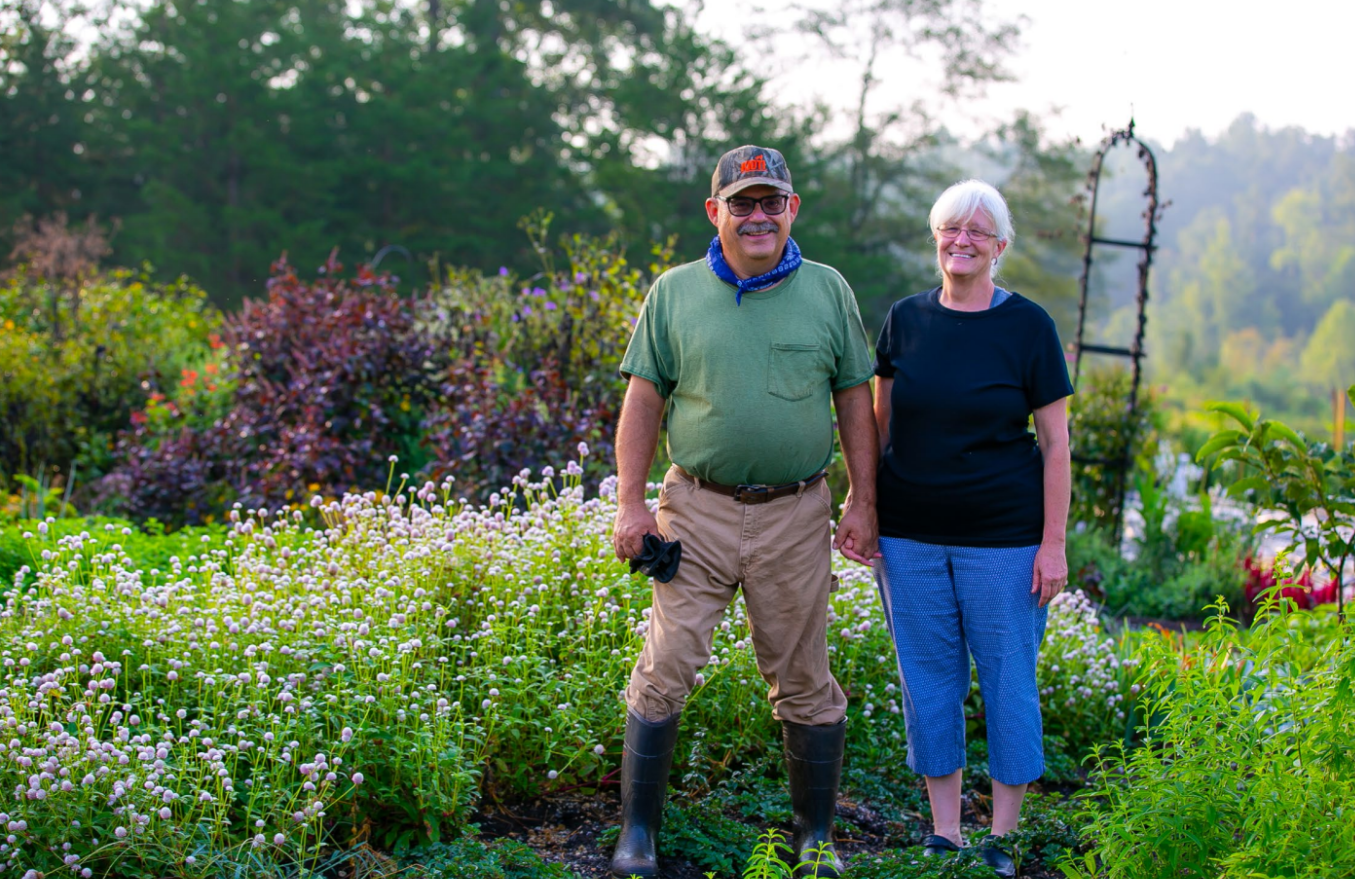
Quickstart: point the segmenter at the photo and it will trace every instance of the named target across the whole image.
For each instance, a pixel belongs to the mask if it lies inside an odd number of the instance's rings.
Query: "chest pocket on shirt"
[[[768,380],[768,392],[774,396],[789,401],[799,401],[811,396],[826,380],[820,345],[813,344],[771,343]]]

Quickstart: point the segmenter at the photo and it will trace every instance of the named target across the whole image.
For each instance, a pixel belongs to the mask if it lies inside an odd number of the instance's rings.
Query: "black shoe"
[[[622,816],[620,833],[611,863],[614,876],[653,879],[658,875],[656,846],[680,716],[674,715],[662,722],[652,723],[628,711],[627,716],[621,777]]]
[[[934,834],[925,838],[923,842],[923,857],[948,856],[961,852],[961,848],[949,838]]]
[[[988,836],[981,841],[979,849],[982,860],[1000,876],[1009,879],[1016,876],[1016,867],[1011,851],[1003,841],[1001,837]]]
[[[797,877],[813,877],[817,879],[838,879],[843,866],[834,846],[833,825],[845,743],[845,720],[829,725],[803,725],[783,720],[783,737],[794,821],[793,846]],[[821,855],[815,850],[824,847]]]

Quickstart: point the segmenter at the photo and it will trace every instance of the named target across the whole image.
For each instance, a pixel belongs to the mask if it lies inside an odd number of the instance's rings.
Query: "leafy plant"
[[[756,829],[748,823],[727,817],[716,800],[705,798],[694,803],[673,802],[665,811],[663,833],[659,838],[660,854],[664,857],[686,859],[701,869],[735,872],[751,868],[750,849],[755,853],[759,838]]]
[[[1348,818],[1355,777],[1355,642],[1335,614],[1292,614],[1287,602],[1273,600],[1244,638],[1221,604],[1201,641],[1190,646],[1169,635],[1146,635],[1137,650],[1143,717],[1141,746],[1116,741],[1096,751],[1097,783],[1086,792],[1086,837],[1095,841],[1089,853],[1062,865],[1067,877],[1244,879],[1256,876],[1334,876],[1355,873],[1355,823]],[[1326,635],[1315,650],[1307,626],[1320,624]]]
[[[546,863],[523,843],[509,839],[487,841],[468,835],[447,842],[432,844],[412,850],[401,857],[399,875],[417,876],[421,879],[572,879],[576,875],[562,865]]]
[[[1021,824],[1004,838],[1023,854],[1023,860],[1034,860],[1049,866],[1055,865],[1084,850],[1086,845],[1079,818],[1077,801],[1031,791],[1024,797]]]
[[[416,301],[398,297],[390,278],[360,265],[351,279],[345,278],[333,252],[314,282],[303,282],[284,257],[273,264],[266,301],[251,301],[226,321],[219,341],[230,359],[206,358],[183,372],[174,396],[152,397],[118,445],[119,465],[98,485],[100,503],[138,519],[153,517],[169,522],[199,524],[235,499],[250,507],[295,505],[310,491],[336,492],[362,484],[380,484],[392,456],[416,454],[424,410],[436,396],[439,359],[434,342],[415,332]]]
[[[1037,662],[1044,730],[1051,736],[1059,737],[1073,754],[1081,755],[1100,744],[1125,736],[1126,720],[1132,713],[1133,695],[1129,678],[1135,659],[1120,656],[1116,641],[1102,633],[1096,610],[1083,592],[1063,592],[1050,602],[1044,643]]]
[[[207,304],[205,292],[183,280],[169,284],[152,283],[144,274],[123,270],[81,279],[73,295],[65,295],[63,283],[24,270],[0,285],[0,474],[26,474],[50,483],[53,471],[69,480],[73,466],[80,479],[91,480],[111,466],[110,448],[113,438],[153,393],[166,391],[208,352],[208,338],[220,325],[220,316]]]
[[[160,523],[153,521],[139,525],[128,520],[98,517],[37,520],[18,520],[0,528],[0,590],[15,585],[15,577],[23,567],[29,569],[20,582],[29,586],[36,581],[36,572],[44,563],[40,550],[33,541],[40,537],[44,541],[59,541],[64,538],[94,535],[117,543],[119,555],[151,576],[160,576],[171,570],[175,561],[223,547],[227,528],[221,525],[185,528],[167,535]]]
[[[1336,602],[1336,582],[1330,582],[1320,587],[1315,587],[1311,568],[1305,568],[1297,577],[1290,571],[1287,564],[1279,559],[1268,566],[1249,555],[1244,561],[1244,567],[1248,575],[1244,590],[1245,599],[1254,612],[1269,594],[1273,594],[1284,600],[1292,602],[1296,609],[1305,610],[1316,608],[1320,604]],[[1281,556],[1288,555],[1282,551]]]
[[[1072,469],[1073,479],[1070,521],[1093,527],[1108,527],[1114,522],[1118,463],[1122,461],[1132,474],[1139,461],[1151,461],[1157,445],[1157,411],[1154,397],[1145,389],[1141,389],[1137,409],[1130,414],[1127,405],[1131,376],[1126,369],[1087,370],[1081,378],[1077,394],[1072,398],[1069,413],[1069,429],[1072,451],[1076,459]],[[1131,476],[1126,473],[1125,489],[1129,487]]]
[[[1208,492],[1201,491],[1195,504],[1175,498],[1166,487],[1174,475],[1140,469],[1134,477],[1143,523],[1133,538],[1132,560],[1122,557],[1114,536],[1099,528],[1074,529],[1069,535],[1067,551],[1071,582],[1111,613],[1150,618],[1199,619],[1205,608],[1221,596],[1232,606],[1243,607],[1243,584],[1247,575],[1240,564],[1254,541],[1237,523],[1214,515],[1214,502]]]
[[[845,874],[850,879],[980,879],[997,876],[981,859],[976,847],[970,846],[949,858],[924,858],[918,849],[889,851],[876,855],[858,856],[852,859]]]
[[[672,241],[655,247],[644,271],[628,262],[619,238],[574,236],[563,241],[558,251],[547,244],[551,215],[539,211],[522,223],[541,264],[540,272],[521,282],[505,268],[496,277],[465,270],[450,270],[444,284],[432,293],[419,326],[447,346],[451,361],[439,388],[440,407],[431,413],[424,426],[422,444],[432,459],[428,472],[434,479],[453,471],[466,496],[482,496],[507,484],[521,468],[538,469],[584,442],[599,454],[589,457],[589,482],[596,485],[612,457],[613,427],[625,386],[618,370],[641,302],[652,279],[672,265]]]
[[[1336,585],[1338,615],[1345,615],[1342,579],[1346,563],[1355,553],[1355,444],[1336,450],[1320,442],[1311,442],[1280,421],[1260,419],[1260,413],[1238,403],[1216,402],[1207,405],[1208,410],[1220,413],[1237,422],[1238,428],[1219,430],[1197,452],[1199,462],[1212,458],[1214,468],[1235,460],[1245,473],[1228,488],[1230,496],[1249,499],[1259,511],[1276,511],[1280,515],[1263,517],[1255,528],[1256,533],[1271,531],[1288,537],[1302,552],[1304,561],[1311,566],[1321,566]],[[1347,393],[1355,402],[1355,385]]]

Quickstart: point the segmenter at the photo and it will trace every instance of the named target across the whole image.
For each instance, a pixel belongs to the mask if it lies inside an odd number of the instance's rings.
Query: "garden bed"
[[[365,858],[362,877],[391,876],[395,864],[432,879],[602,876],[609,852],[625,712],[619,693],[647,631],[648,583],[615,562],[608,537],[615,506],[611,480],[586,497],[577,461],[561,473],[524,474],[483,507],[459,502],[449,481],[351,495],[305,508],[230,511],[228,526],[152,541],[125,524],[39,522],[22,539],[30,561],[14,573],[0,613],[0,789],[11,792],[0,817],[13,839],[0,844],[0,867],[123,879],[334,876]],[[1088,598],[1074,592],[1055,599],[1038,668],[1046,728],[1045,796],[1031,796],[1020,833],[1031,858],[1024,876],[1079,875],[1087,848],[1108,858],[1080,875],[1131,879],[1178,876],[1181,864],[1207,865],[1214,877],[1312,861],[1334,876],[1355,857],[1354,824],[1338,813],[1355,792],[1355,660],[1347,628],[1327,611],[1264,613],[1249,631],[1221,618],[1188,638],[1146,627],[1107,637]],[[743,604],[735,601],[715,636],[713,654],[684,713],[661,851],[673,876],[733,876],[751,859],[763,829],[790,826],[778,735],[750,646]],[[840,811],[843,846],[859,879],[916,879],[946,875],[915,857],[928,822],[920,781],[907,770],[896,663],[869,571],[838,562],[841,585],[830,606],[829,651],[848,701],[847,754]],[[965,706],[970,748],[966,780],[977,792],[988,790],[983,702],[976,689]],[[980,833],[988,808],[982,794],[970,794],[967,829]],[[1275,835],[1285,821],[1322,829],[1322,835]],[[1100,746],[1097,774],[1088,780],[1078,758]],[[1068,795],[1088,784],[1097,797],[1081,812]],[[1156,849],[1121,845],[1143,837],[1169,841]],[[1159,871],[1156,850],[1178,860]]]

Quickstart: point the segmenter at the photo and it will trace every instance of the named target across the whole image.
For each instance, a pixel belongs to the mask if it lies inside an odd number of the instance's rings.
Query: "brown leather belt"
[[[711,491],[732,498],[737,502],[748,504],[759,504],[799,493],[804,489],[817,483],[826,476],[826,471],[821,471],[802,481],[780,485],[767,485],[745,484],[731,486],[712,482],[696,477],[675,463],[674,468],[686,478],[696,483],[698,488]]]

